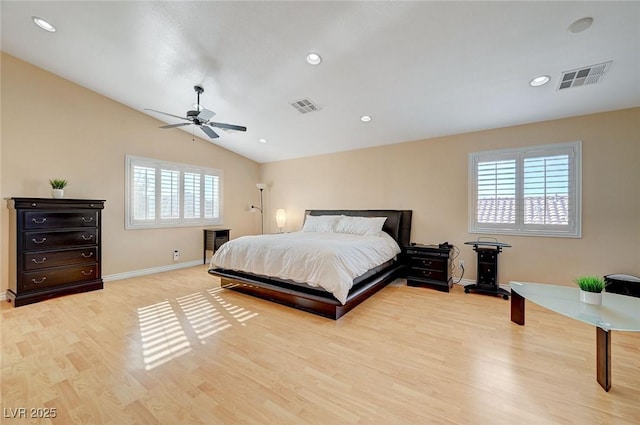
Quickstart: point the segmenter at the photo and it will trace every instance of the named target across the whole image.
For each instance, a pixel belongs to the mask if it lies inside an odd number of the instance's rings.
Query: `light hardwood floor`
[[[595,379],[595,328],[527,303],[527,325],[521,328],[509,321],[509,303],[499,298],[464,293],[458,286],[449,294],[428,289],[408,287],[399,279],[337,322],[219,288],[219,280],[208,275],[205,266],[108,283],[102,291],[69,296],[18,308],[2,302],[2,345],[1,376],[2,424],[247,424],[521,424],[639,424],[640,414],[640,333],[612,333],[613,388],[606,394]],[[13,419],[18,409],[56,408],[56,419]]]

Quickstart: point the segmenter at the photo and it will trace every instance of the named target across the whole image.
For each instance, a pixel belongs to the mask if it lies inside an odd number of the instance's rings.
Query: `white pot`
[[[51,192],[52,197],[58,199],[63,198],[64,194],[64,190],[62,189],[52,189]]]
[[[584,302],[585,303],[597,305],[601,305],[602,303],[602,293],[600,292],[597,293],[580,290],[580,301]]]

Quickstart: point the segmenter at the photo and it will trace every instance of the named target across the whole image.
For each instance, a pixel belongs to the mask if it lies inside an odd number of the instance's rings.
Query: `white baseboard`
[[[132,271],[128,272],[106,275],[102,277],[103,282],[107,282],[125,279],[135,277],[158,273],[185,268],[193,267],[198,266],[203,264],[203,262],[198,260],[194,260],[196,261],[184,262],[170,265]]]
[[[6,296],[6,292],[2,292],[1,294],[0,292],[0,301],[5,301],[7,300]]]

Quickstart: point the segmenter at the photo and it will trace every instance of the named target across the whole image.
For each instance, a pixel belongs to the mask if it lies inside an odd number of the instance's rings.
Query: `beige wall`
[[[173,264],[171,252],[179,248],[183,262],[195,261],[201,257],[202,232],[200,227],[151,230],[124,230],[124,155],[130,154],[224,169],[224,225],[232,228],[232,237],[259,232],[259,215],[246,212],[248,204],[260,202],[255,182],[265,180],[265,231],[276,231],[275,209],[285,208],[288,214],[287,231],[299,229],[304,209],[315,208],[371,209],[376,208],[410,209],[414,210],[412,241],[423,243],[451,242],[459,247],[467,268],[465,278],[475,279],[475,255],[463,242],[480,236],[467,233],[467,153],[491,149],[583,140],[583,235],[581,239],[499,236],[500,240],[514,245],[501,255],[501,281],[518,280],[570,284],[573,277],[584,274],[606,274],[616,272],[640,275],[640,199],[637,187],[640,182],[640,108],[413,142],[309,158],[260,165],[203,140],[192,142],[189,134],[178,130],[158,130],[159,122],[150,117],[3,53],[1,58],[0,179],[1,197],[24,196],[49,197],[49,178],[65,178],[71,182],[65,192],[68,197],[106,199],[103,238],[104,276]],[[1,294],[8,287],[8,214],[5,206],[0,209]]]
[[[468,153],[476,151],[583,140],[583,235],[582,239],[535,237],[497,236],[499,240],[514,245],[500,255],[500,279],[502,283],[515,280],[565,284],[571,285],[574,277],[586,274],[628,273],[640,276],[640,197],[638,193],[640,178],[640,108],[626,110],[419,141],[302,159],[263,164],[263,179],[270,187],[267,195],[268,229],[275,230],[274,211],[278,208],[286,208],[288,215],[287,231],[300,228],[304,209],[313,208],[371,209],[384,208],[413,210],[412,241],[422,243],[450,242],[459,247],[467,270],[464,279],[476,279],[475,253],[463,242],[487,235],[469,234],[467,230],[468,168]]]
[[[255,184],[258,180],[260,165],[197,137],[195,143],[189,134],[183,131],[158,129],[159,121],[105,97],[3,53],[1,75],[1,163],[0,184],[2,197],[50,197],[49,178],[65,178],[71,183],[65,190],[65,197],[103,199],[107,200],[103,214],[103,275],[123,273],[174,264],[172,258],[173,249],[181,250],[181,263],[202,259],[202,227],[143,230],[124,230],[124,201],[125,155],[129,154],[222,169],[224,173],[224,226],[232,228],[232,237],[259,232],[259,219],[246,211],[249,204],[260,199]],[[8,285],[8,211],[5,203],[0,210],[2,225],[0,229],[2,264],[0,293],[5,292]]]

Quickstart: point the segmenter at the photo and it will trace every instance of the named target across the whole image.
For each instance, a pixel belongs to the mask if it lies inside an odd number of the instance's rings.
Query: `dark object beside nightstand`
[[[224,228],[216,229],[212,228],[210,229],[203,229],[204,233],[204,242],[203,263],[206,264],[207,260],[206,252],[211,250],[213,254],[223,244],[229,241],[230,229]]]
[[[101,214],[105,200],[30,198],[11,198],[9,202],[11,220],[10,249],[10,278],[7,297],[16,307],[41,301],[57,296],[94,290],[103,288],[101,273]]]
[[[448,292],[452,286],[452,280],[449,275],[451,251],[452,246],[412,244],[406,247],[407,275],[407,286],[424,286]]]
[[[605,290],[607,292],[637,297],[640,297],[640,278],[634,276],[622,274],[612,274],[604,276],[606,285]]]
[[[506,243],[476,240],[465,242],[466,245],[472,245],[477,254],[477,277],[476,284],[465,286],[465,293],[472,291],[488,295],[495,295],[500,296],[505,300],[509,300],[510,292],[499,287],[498,268],[498,254],[505,248],[512,246]]]

